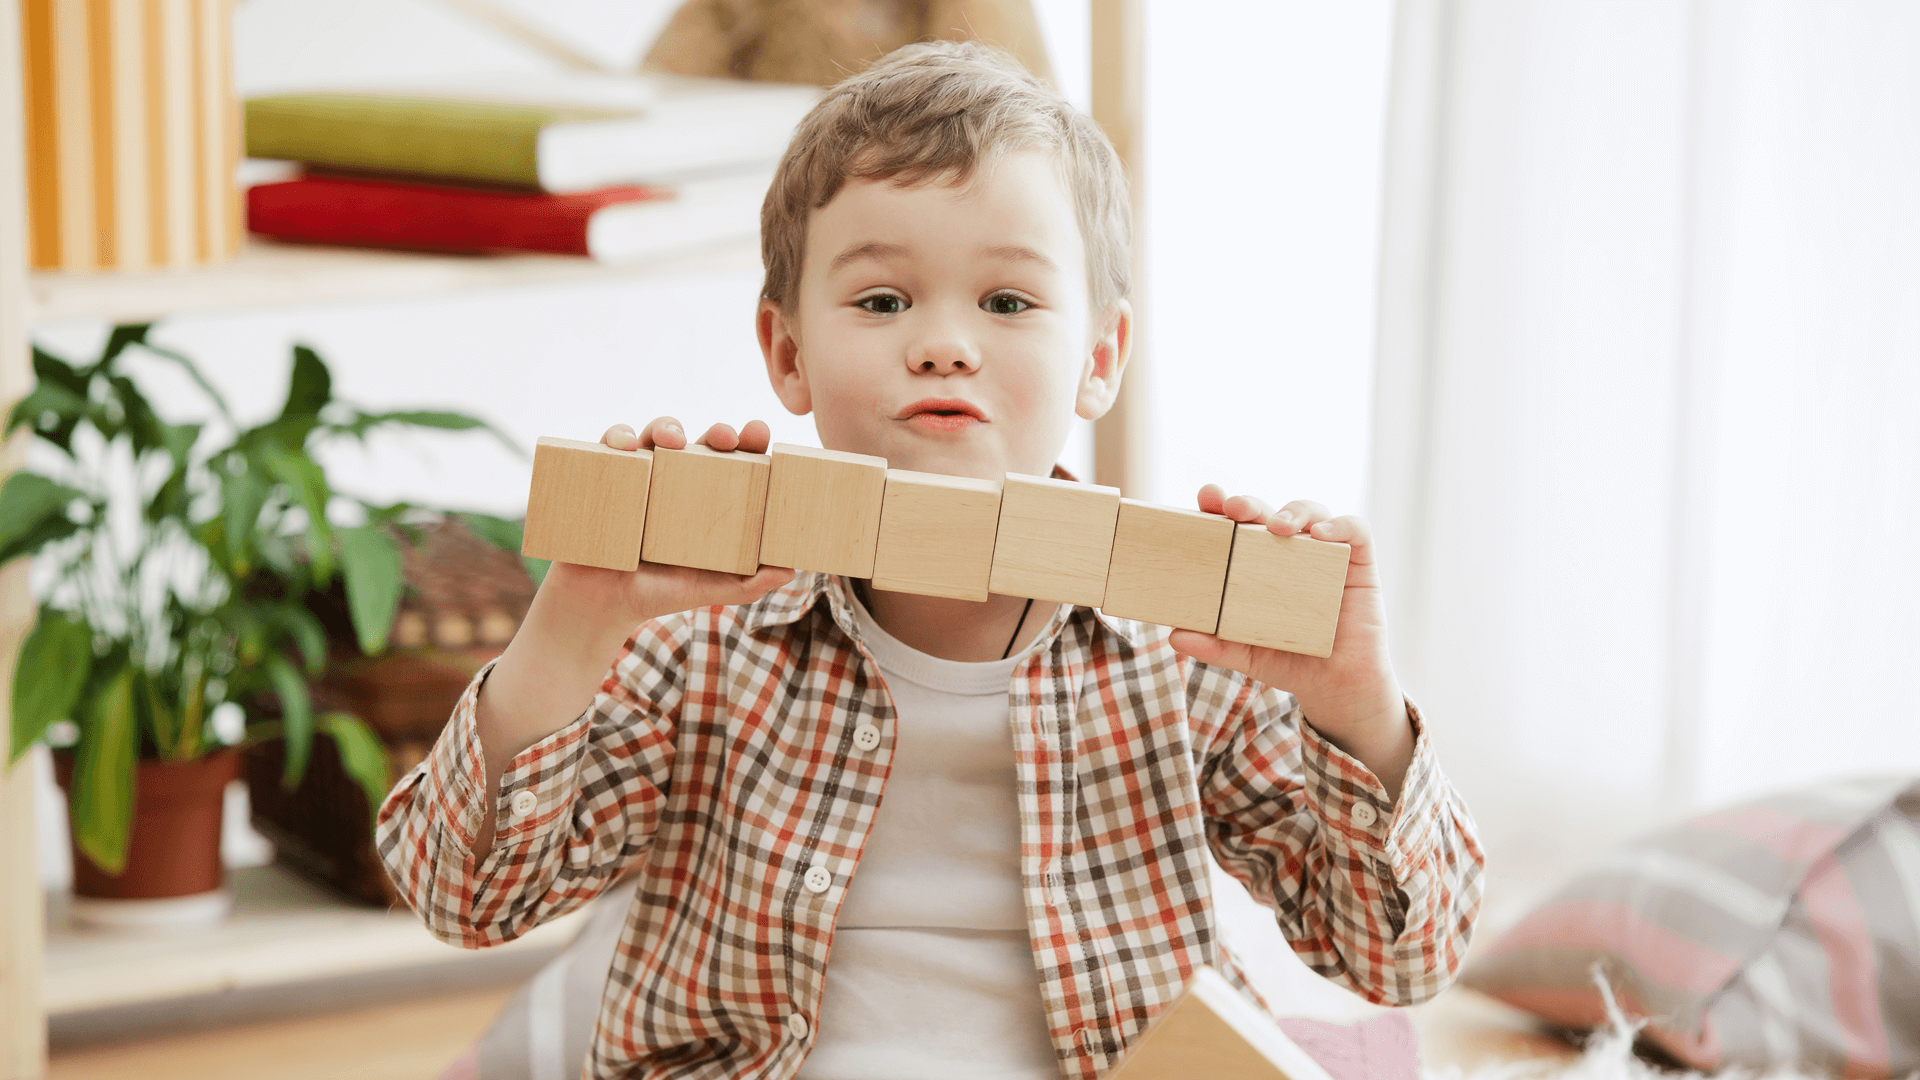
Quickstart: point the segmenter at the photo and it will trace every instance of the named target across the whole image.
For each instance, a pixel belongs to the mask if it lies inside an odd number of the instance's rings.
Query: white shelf
[[[579,257],[529,255],[465,256],[279,244],[250,237],[240,255],[230,261],[192,269],[115,272],[38,271],[31,274],[28,287],[29,324],[94,318],[117,322],[157,319],[173,314],[370,299],[388,299],[449,291],[759,267],[758,241],[744,240],[665,258],[610,265]]]
[[[412,913],[402,908],[390,911],[346,903],[277,867],[260,867],[228,871],[235,904],[231,916],[218,927],[183,931],[108,931],[72,925],[63,894],[50,896],[42,990],[45,1012],[51,1016],[153,1004],[222,993],[266,990],[331,979],[431,970],[452,973],[458,968],[515,954],[549,955],[568,944],[587,913],[584,909],[538,927],[513,942],[478,952],[449,946],[435,939]]]

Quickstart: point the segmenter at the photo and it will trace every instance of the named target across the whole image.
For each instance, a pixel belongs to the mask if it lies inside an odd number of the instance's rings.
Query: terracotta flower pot
[[[75,914],[90,921],[126,925],[218,921],[228,907],[220,848],[225,787],[239,775],[239,751],[229,748],[191,762],[139,761],[136,767],[136,791],[126,867],[117,877],[104,872],[70,840],[74,874]],[[56,779],[64,791],[71,785],[73,754],[61,750],[54,757]],[[125,904],[121,901],[178,901],[171,904]]]

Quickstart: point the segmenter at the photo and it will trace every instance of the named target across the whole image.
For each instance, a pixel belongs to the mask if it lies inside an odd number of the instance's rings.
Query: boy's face
[[[757,326],[774,388],[790,412],[813,414],[824,447],[885,457],[892,467],[996,479],[1006,472],[1047,475],[1064,445],[1072,415],[1096,419],[1112,404],[1130,341],[1129,313],[1123,301],[1094,324],[1089,308],[1086,256],[1070,198],[1047,155],[1026,152],[1009,155],[957,187],[937,180],[899,187],[890,180],[849,180],[826,206],[812,214],[795,311],[763,300]]]

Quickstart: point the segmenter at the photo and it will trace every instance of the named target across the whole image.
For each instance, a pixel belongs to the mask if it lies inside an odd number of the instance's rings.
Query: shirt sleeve
[[[469,685],[427,758],[399,780],[384,801],[376,818],[376,848],[399,893],[441,940],[470,949],[500,944],[595,897],[644,856],[657,830],[674,752],[675,720],[683,688],[685,640],[675,627],[657,622],[642,626],[628,641],[588,711],[518,754],[504,771],[495,803],[484,804],[485,764],[477,726],[476,699],[494,665],[488,664]],[[494,814],[495,832],[490,851],[473,851],[484,813]]]
[[[1237,676],[1230,687],[1206,684],[1231,673],[1196,670],[1196,705],[1210,696],[1226,708],[1227,722],[1217,729],[1202,768],[1201,792],[1214,857],[1272,911],[1292,948],[1310,968],[1377,1004],[1408,1005],[1433,997],[1450,983],[1470,942],[1483,891],[1484,858],[1471,815],[1439,767],[1419,710],[1409,701],[1407,708],[1417,736],[1412,760],[1396,803],[1369,769],[1308,726],[1292,697]]]

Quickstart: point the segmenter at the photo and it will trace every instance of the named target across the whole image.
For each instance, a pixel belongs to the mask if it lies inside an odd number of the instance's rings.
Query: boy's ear
[[[1106,310],[1103,327],[1093,339],[1079,383],[1076,400],[1076,414],[1084,419],[1097,420],[1109,410],[1116,399],[1129,356],[1132,342],[1131,309],[1129,302],[1121,298]]]
[[[762,298],[756,314],[756,331],[772,389],[791,414],[804,415],[811,411],[811,394],[801,362],[797,328],[776,301]]]

